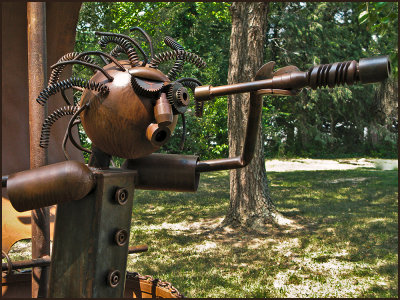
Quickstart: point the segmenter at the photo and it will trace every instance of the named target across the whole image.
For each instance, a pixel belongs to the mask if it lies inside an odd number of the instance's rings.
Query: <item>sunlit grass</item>
[[[131,256],[128,262],[128,268],[143,274],[148,274],[170,282],[188,297],[398,297],[398,260],[397,171],[383,171],[358,169],[342,171],[304,171],[269,174],[272,196],[279,211],[289,218],[295,220],[296,226],[270,227],[267,234],[237,231],[213,231],[225,215],[229,205],[229,183],[228,172],[203,174],[198,193],[175,193],[144,191],[136,191],[132,223],[131,245],[147,243],[150,249],[147,253]]]

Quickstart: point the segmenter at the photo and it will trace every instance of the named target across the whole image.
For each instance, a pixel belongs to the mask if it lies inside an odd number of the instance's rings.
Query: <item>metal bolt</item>
[[[109,286],[113,288],[115,288],[119,283],[121,279],[121,272],[118,270],[113,270],[115,271],[110,271],[107,277],[107,281]]]
[[[116,202],[117,202],[121,205],[125,205],[128,200],[128,190],[125,188],[120,188],[116,190],[115,195],[114,197]]]
[[[116,232],[114,236],[114,239],[118,246],[122,246],[125,245],[128,239],[128,232],[126,230],[122,229]]]

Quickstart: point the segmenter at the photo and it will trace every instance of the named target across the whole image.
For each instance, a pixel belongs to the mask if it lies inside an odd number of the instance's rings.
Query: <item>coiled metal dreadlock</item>
[[[105,48],[107,44],[111,42],[114,43],[121,47],[116,50],[121,53],[120,49],[121,50],[128,55],[128,58],[132,66],[138,66],[139,64],[139,58],[136,52],[133,47],[128,40],[125,39],[121,37],[113,36],[102,36],[99,42],[100,47]],[[110,55],[114,56],[116,52],[115,51],[114,55],[110,53]]]
[[[117,45],[112,51],[111,49],[110,55],[114,57],[115,58],[116,58],[120,55],[118,54],[125,53],[125,50],[119,45]]]
[[[176,60],[174,65],[168,73],[167,76],[172,82],[182,70],[183,69],[184,61],[181,57],[178,56],[177,60]],[[184,50],[183,46],[182,46],[171,37],[167,36],[164,39],[165,44],[174,50]]]
[[[39,104],[44,105],[51,95],[54,95],[59,92],[74,87],[79,87],[89,89],[100,93],[105,96],[109,93],[109,89],[106,85],[101,83],[97,83],[93,81],[80,78],[73,77],[68,79],[55,83],[51,85],[46,88],[41,92],[36,100]]]
[[[60,75],[64,69],[66,65],[62,65],[55,67],[52,71],[47,85],[51,85],[55,83],[59,80]],[[72,60],[81,53],[77,52],[72,52],[66,54],[60,58],[56,63]],[[92,64],[94,63],[94,62],[92,58],[86,55],[81,57],[78,59]]]
[[[64,116],[69,115],[73,115],[79,110],[79,106],[65,106],[63,107],[58,109],[53,112],[52,114],[47,117],[42,126],[40,141],[40,147],[44,148],[48,147],[51,128],[54,123],[59,119]]]
[[[175,51],[170,51],[161,53],[155,56],[150,62],[150,67],[153,68],[158,68],[159,64],[171,60],[175,60],[179,58],[183,60],[184,61],[192,63],[199,68],[205,67],[206,65],[202,58],[201,58],[197,55],[193,53],[187,52],[184,50],[173,50]]]
[[[201,86],[202,84],[200,81],[194,78],[188,78],[182,78],[176,81],[179,82],[182,84],[182,85],[191,89],[194,94],[194,91],[197,86]],[[203,112],[204,102],[195,100],[195,116],[197,117],[201,117],[203,116]]]

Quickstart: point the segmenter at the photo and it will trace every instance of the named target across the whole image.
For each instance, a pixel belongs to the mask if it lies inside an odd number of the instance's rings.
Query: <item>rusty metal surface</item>
[[[8,253],[13,245],[17,242],[23,239],[31,239],[31,211],[19,212],[14,209],[8,199],[2,197],[2,250]],[[50,206],[50,240],[53,240],[54,228],[55,214],[56,208],[55,206]]]
[[[197,190],[199,182],[199,175],[196,169],[198,157],[196,156],[155,153],[145,157],[132,160],[126,160],[122,167],[124,169],[136,170],[138,173],[138,180],[136,184],[137,189],[162,190],[188,192],[193,192]]]
[[[359,63],[355,61],[340,62],[326,65],[319,65],[312,67],[306,72],[294,71],[276,75],[271,78],[236,84],[213,87],[209,85],[197,87],[195,91],[195,100],[202,101],[210,100],[215,97],[238,93],[251,92],[263,89],[271,89],[294,90],[306,87],[310,87],[314,89],[327,86],[332,87],[346,84],[351,85],[359,81],[362,83],[370,83],[382,81],[388,77],[391,69],[389,60],[387,56],[382,56],[378,57],[373,57],[365,59],[361,59]]]
[[[9,198],[14,208],[18,211],[26,211],[36,208],[40,208],[68,201],[79,200],[88,194],[95,186],[95,179],[91,170],[83,163],[75,161],[66,161],[20,172],[10,175],[7,184]]]
[[[170,283],[153,277],[148,275],[141,275],[136,272],[128,272],[126,276],[127,277],[124,295],[124,298],[184,298],[183,294],[182,294],[174,287]]]
[[[46,21],[46,2],[27,2],[27,18],[28,22],[27,26],[28,68],[29,102],[29,126],[30,148],[30,169],[37,168],[46,165],[48,161],[47,149],[40,147],[40,131],[47,114],[47,106],[40,107],[35,103],[36,96],[45,86],[47,80],[47,76]],[[36,259],[50,254],[50,215],[49,208],[42,207],[31,211],[32,227],[32,258]],[[32,298],[45,297],[47,293],[48,268],[44,266],[42,267],[34,267],[32,270]]]
[[[148,246],[146,245],[138,245],[136,246],[132,246],[128,248],[128,253],[131,254],[140,253],[148,251]]]
[[[117,230],[124,229],[129,232],[132,213],[132,208],[136,171],[115,171],[111,169],[102,171],[98,170],[95,173],[97,183],[95,191],[78,201],[67,202],[59,204],[57,208],[57,219],[53,247],[50,280],[49,297],[66,297],[70,298],[83,297],[122,297],[124,289],[124,282],[128,252],[128,242],[121,247],[115,242],[114,237]],[[110,271],[120,270],[122,277],[118,285],[114,288],[107,285],[107,277]],[[128,200],[124,205],[120,205],[115,199],[116,189],[125,188],[128,192]]]
[[[2,174],[9,174],[24,170],[29,169],[29,138],[28,95],[27,40],[27,3],[14,1],[1,3],[2,17],[2,91]],[[47,57],[50,64],[65,53],[73,50],[75,39],[75,28],[80,6],[80,2],[47,2]],[[65,160],[60,147],[68,121],[64,119],[56,123],[52,129],[49,147],[49,164]],[[55,95],[49,104],[49,112],[65,104],[61,95]],[[66,145],[73,159],[83,161],[83,154],[70,145]],[[22,62],[15,67],[15,61]],[[4,189],[2,196],[7,197]],[[64,72],[71,74],[71,69]]]
[[[39,258],[30,260],[14,261],[9,262],[5,263],[2,263],[2,271],[9,270],[24,269],[34,267],[50,266],[50,256],[46,256]]]
[[[22,273],[16,272],[17,273],[13,273],[7,276],[2,276],[2,298],[32,298],[31,285],[31,272]]]

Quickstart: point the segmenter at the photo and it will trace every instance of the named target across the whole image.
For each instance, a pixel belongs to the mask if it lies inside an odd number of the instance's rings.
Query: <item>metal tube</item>
[[[94,187],[96,183],[92,171],[83,163],[76,161],[66,161],[16,173],[9,175],[7,182],[7,189],[9,198],[12,205],[17,211],[26,211],[62,203],[63,202],[79,200],[86,196]]]
[[[145,252],[148,251],[148,245],[145,244],[143,245],[132,246],[128,248],[128,254],[132,254]]]
[[[121,167],[123,169],[136,170],[138,173],[138,179],[135,183],[135,189],[161,190],[185,192],[194,192],[197,190],[199,182],[199,175],[197,172],[197,167],[198,157],[190,155],[163,154],[159,153],[154,153],[150,155],[136,159],[127,159]]]
[[[258,92],[252,92],[250,95],[249,107],[249,111],[246,129],[245,138],[241,155],[236,157],[201,161],[198,162],[196,168],[196,172],[206,172],[224,170],[240,168],[244,167],[249,164],[252,159],[254,155],[255,146],[257,141],[258,125],[260,121],[261,117],[262,107],[262,95],[264,94],[263,90]]]
[[[41,128],[47,113],[47,107],[36,104],[36,96],[45,88],[46,84],[47,53],[46,48],[46,2],[27,2],[27,24],[28,68],[29,96],[29,123],[30,145],[30,168],[36,168],[47,164],[47,149],[39,147]],[[33,210],[31,215],[32,221],[32,258],[35,259],[50,255],[50,220],[49,207]],[[32,298],[46,297],[47,293],[47,289],[48,267],[35,267],[32,271]]]
[[[380,57],[376,57],[361,59],[359,63],[352,61],[341,62],[330,64],[313,66],[306,72],[293,72],[272,77],[271,79],[257,80],[252,82],[248,82],[214,87],[212,86],[200,86],[195,88],[195,99],[198,101],[205,101],[213,99],[215,97],[247,92],[251,92],[263,89],[295,90],[310,87],[313,89],[322,88],[328,86],[332,88],[336,86],[347,84],[351,85],[359,81],[364,84],[378,82],[386,79],[390,75],[391,69],[389,58],[385,55]]]
[[[30,260],[26,260],[13,262],[11,263],[12,267],[11,268],[12,270],[29,268],[34,267],[36,267],[49,266],[51,261],[50,256],[43,256],[45,257]],[[9,266],[8,263],[2,263],[2,271],[8,270]]]

